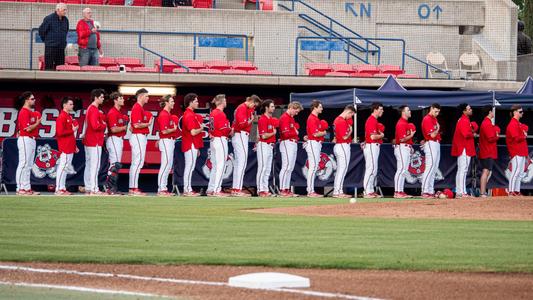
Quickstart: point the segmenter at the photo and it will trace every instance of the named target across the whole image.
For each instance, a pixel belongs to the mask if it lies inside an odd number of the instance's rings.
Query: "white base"
[[[268,272],[262,273],[253,273],[230,277],[228,282],[229,286],[249,288],[267,289],[280,288],[306,288],[310,287],[310,280],[307,278],[299,276],[284,273]]]

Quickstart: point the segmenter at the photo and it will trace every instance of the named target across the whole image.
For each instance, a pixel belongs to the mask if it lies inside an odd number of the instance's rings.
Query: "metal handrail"
[[[426,67],[426,78],[430,77],[428,71],[430,67],[431,68],[436,69],[448,75],[448,79],[451,79],[451,75],[449,71],[445,70],[421,60],[418,58],[411,55],[406,52],[406,43],[404,39],[396,38],[366,38],[375,41],[385,41],[400,42],[402,45],[402,56],[401,69],[405,71],[405,57],[413,59],[425,65]],[[318,39],[343,40],[362,39],[359,37],[341,37],[319,36],[313,37],[297,37],[296,40],[295,63],[295,75],[298,75],[298,62],[299,42],[300,40],[309,39]],[[346,61],[349,63],[349,60]]]
[[[138,34],[138,47],[160,58],[161,64],[160,72],[162,72],[163,61],[165,60],[188,70],[189,68],[166,57],[165,56],[147,48],[142,45],[142,35],[154,34],[161,35],[169,35],[173,36],[178,35],[184,35],[193,36],[194,39],[193,44],[193,59],[196,59],[197,38],[201,36],[228,37],[237,37],[245,39],[245,60],[248,61],[249,57],[249,45],[248,36],[241,34],[208,33],[188,32],[173,32],[151,31],[142,31],[120,30],[100,30],[99,33],[115,33]],[[30,31],[30,42],[29,65],[30,70],[33,70],[33,53],[34,33],[38,31],[38,28],[31,28]],[[77,30],[69,30],[69,32],[74,32]]]

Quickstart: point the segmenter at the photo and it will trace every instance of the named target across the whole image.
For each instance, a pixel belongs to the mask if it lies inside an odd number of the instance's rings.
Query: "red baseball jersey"
[[[149,117],[146,113],[144,109],[139,103],[135,103],[132,108],[131,113],[131,121],[132,133],[135,134],[149,134],[150,129],[148,128],[150,127],[142,128],[136,128],[135,129],[134,124],[147,123],[150,121]]]
[[[75,152],[76,148],[76,142],[73,127],[74,126],[72,116],[68,113],[63,110],[62,109],[59,115],[56,120],[56,138],[59,152],[67,154],[71,154]]]
[[[479,142],[479,158],[482,159],[490,158],[497,159],[497,142],[499,138],[498,135],[500,131],[498,127],[493,124],[490,118],[485,118],[481,124]]]
[[[127,115],[122,113],[121,111],[114,107],[112,107],[109,111],[107,115],[108,135],[111,136],[124,137],[126,134],[127,130],[122,131],[117,133],[113,133],[111,132],[111,128],[116,127],[121,127],[126,126],[129,120],[129,118]]]
[[[268,133],[273,133],[276,126],[277,120],[264,114],[262,115],[261,115],[258,121],[258,125],[259,141],[267,143],[275,143],[276,141],[276,136],[275,134],[267,139],[263,139],[261,135]]]
[[[91,147],[102,146],[104,142],[104,134],[106,127],[105,118],[103,114],[99,110],[97,107],[91,104],[88,108],[86,112],[85,121],[87,125],[86,127],[85,136],[83,140],[84,145]]]
[[[243,103],[239,105],[235,111],[234,118],[233,127],[235,132],[241,132],[241,131],[245,132],[250,133],[251,127],[251,121],[253,118],[253,114],[255,110],[255,109],[247,107],[246,103]]]
[[[322,121],[315,115],[311,113],[308,118],[307,121],[307,125],[306,129],[308,138],[308,140],[313,140],[321,142],[324,141],[324,136],[319,137],[315,137],[314,134],[318,132],[324,131],[327,129],[327,125],[325,129],[325,127]]]
[[[295,121],[293,117],[291,116],[286,112],[284,113],[283,113],[279,120],[280,134],[280,139],[283,140],[289,140],[298,141],[299,137],[298,136],[299,124]]]
[[[454,133],[452,144],[451,154],[456,157],[461,155],[465,149],[466,155],[471,157],[476,156],[476,153],[474,139],[474,128],[471,123],[469,117],[463,114],[457,123]]]
[[[172,115],[166,110],[164,109],[159,112],[156,121],[159,133],[159,138],[162,139],[173,139],[174,137],[174,132],[166,134],[163,133],[163,130],[173,129],[175,125],[177,125],[172,119]]]
[[[210,114],[210,132],[211,136],[216,137],[228,137],[231,131],[230,124],[224,112],[218,109],[214,109]]]
[[[377,119],[372,115],[370,115],[366,121],[365,126],[365,139],[366,143],[375,143],[382,144],[383,140],[382,139],[374,140],[371,139],[371,135],[383,133],[379,129],[379,123]]]
[[[401,139],[403,139],[412,133],[412,129],[410,124],[406,119],[402,118],[400,118],[397,123],[395,129],[395,138],[396,144],[398,144],[402,143],[412,145],[413,143],[412,138],[409,139],[401,143]]]
[[[506,129],[506,141],[508,149],[509,154],[512,159],[515,156],[528,156],[528,149],[526,137],[527,137],[527,133],[523,129],[522,125],[516,118],[512,118],[508,125]]]
[[[26,131],[25,129],[32,125],[37,121],[38,117],[38,115],[34,112],[24,107],[21,109],[18,114],[17,125],[19,132],[19,136],[23,136],[36,137],[38,136],[38,127],[33,130],[30,132]]]
[[[351,125],[350,122],[351,118],[349,119],[344,119],[343,117],[339,116],[334,120],[334,127],[336,143],[340,144],[343,143],[351,143],[352,141],[352,135],[350,132]],[[348,138],[345,139],[345,138],[348,134]]]
[[[440,142],[441,140],[441,133],[439,132],[434,138],[429,135],[433,133],[433,132],[437,130],[437,125],[439,124],[437,118],[432,116],[428,114],[423,118],[422,125],[422,130],[423,136],[426,141],[436,141]]]
[[[182,151],[184,152],[189,151],[192,147],[193,144],[196,149],[199,149],[203,147],[203,134],[201,133],[193,137],[190,130],[201,128],[201,124],[199,120],[199,115],[195,113],[191,108],[187,108],[184,113],[182,119]]]

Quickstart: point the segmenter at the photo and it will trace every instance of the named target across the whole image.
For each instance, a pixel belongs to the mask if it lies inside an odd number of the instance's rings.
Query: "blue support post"
[[[33,54],[33,35],[34,29],[33,29],[31,30],[30,31],[30,43],[29,60],[29,67],[31,71],[33,68],[33,64],[32,60]]]

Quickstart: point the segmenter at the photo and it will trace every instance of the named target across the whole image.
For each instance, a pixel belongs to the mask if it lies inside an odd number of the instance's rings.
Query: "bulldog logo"
[[[530,155],[526,160],[524,167],[524,173],[522,174],[521,181],[523,183],[528,183],[532,181],[533,177],[533,161],[531,158],[531,153]],[[511,162],[509,162],[506,170],[505,173],[506,178],[509,180],[512,175],[512,167]]]
[[[47,176],[53,179],[56,177],[57,162],[60,156],[60,152],[56,150],[51,148],[49,144],[45,144],[45,145],[37,147],[37,152],[34,164],[33,163],[32,171],[33,175],[38,178],[43,178]]]
[[[318,167],[318,169],[316,173],[316,178],[317,176],[319,180],[324,181],[328,180],[332,175],[337,168],[336,162],[333,156],[332,155],[328,155],[325,153],[321,152]],[[307,178],[307,175],[309,166],[309,162],[310,161],[306,160],[306,163],[302,169],[303,176]]]
[[[225,162],[223,174],[223,180],[227,179],[232,175],[234,163],[232,162],[234,161],[233,154],[228,154],[228,155]],[[208,156],[205,163],[202,168],[202,171],[204,175],[207,179],[209,179],[211,174],[212,168],[213,166],[211,160],[211,151],[209,148],[208,152]]]
[[[406,181],[411,184],[421,183],[422,177],[425,170],[425,157],[419,151],[415,151],[411,155],[410,162],[406,176]],[[436,181],[445,179],[444,178],[441,171],[438,167],[435,176]]]

